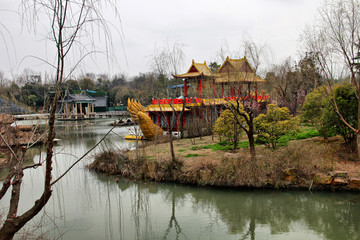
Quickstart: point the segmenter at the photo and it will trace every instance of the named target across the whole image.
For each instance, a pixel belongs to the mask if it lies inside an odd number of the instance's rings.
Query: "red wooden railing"
[[[184,99],[152,99],[152,104],[156,105],[161,104],[183,104]],[[201,98],[186,98],[185,100],[187,104],[194,103],[201,103],[203,99]],[[262,96],[258,95],[257,97],[257,101],[263,100],[267,100],[269,99],[269,95],[264,95]],[[236,100],[239,98],[237,97],[224,97],[223,99],[227,101]],[[246,96],[245,96],[241,98],[245,100],[249,98]],[[252,96],[252,99],[255,99],[256,97],[257,96]]]

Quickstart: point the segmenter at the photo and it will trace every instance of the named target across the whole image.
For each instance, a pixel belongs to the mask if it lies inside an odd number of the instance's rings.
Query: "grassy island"
[[[189,139],[179,139],[174,141],[174,149],[177,161],[172,161],[169,144],[168,142],[153,142],[144,144],[136,150],[130,151],[124,154],[104,152],[96,156],[96,160],[90,167],[102,172],[108,172],[103,160],[106,159],[110,168],[110,173],[137,180],[146,180],[164,182],[175,182],[185,184],[192,184],[204,186],[236,187],[243,188],[278,188],[297,189],[360,190],[360,164],[357,160],[356,154],[347,152],[340,136],[331,137],[326,140],[320,137],[313,137],[317,133],[312,128],[301,131],[292,137],[284,136],[276,150],[270,149],[261,144],[256,147],[257,153],[255,158],[251,157],[247,148],[248,144],[244,136],[238,144],[239,148],[235,152],[227,142],[220,142],[218,137],[211,136]]]

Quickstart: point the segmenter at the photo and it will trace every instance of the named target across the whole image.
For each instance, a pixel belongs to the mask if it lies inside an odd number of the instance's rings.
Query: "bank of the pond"
[[[314,138],[289,142],[287,146],[283,146],[274,151],[261,146],[256,147],[256,158],[252,159],[247,148],[242,148],[234,152],[221,147],[218,139],[210,136],[194,139],[182,139],[173,141],[176,160],[172,161],[169,143],[154,143],[126,153],[105,152],[96,156],[96,160],[89,167],[100,172],[119,175],[136,180],[146,180],[162,182],[175,182],[185,184],[191,184],[213,186],[247,188],[274,188],[297,189],[328,190],[345,190],[360,191],[360,162],[354,159],[354,157],[344,151],[341,138],[333,137],[328,140],[324,140],[320,138]]]

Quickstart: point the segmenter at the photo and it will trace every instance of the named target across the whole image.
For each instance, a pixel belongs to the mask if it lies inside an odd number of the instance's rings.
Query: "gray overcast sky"
[[[123,39],[117,33],[113,34],[114,51],[118,59],[119,67],[112,65],[109,69],[106,65],[106,59],[100,56],[94,56],[96,64],[88,60],[82,66],[82,71],[87,72],[116,74],[122,72],[132,76],[142,72],[150,71],[149,61],[155,47],[161,48],[168,42],[170,46],[176,42],[185,44],[183,50],[185,54],[185,64],[183,71],[187,70],[192,58],[199,62],[215,60],[220,48],[226,44],[231,51],[238,51],[245,36],[251,37],[256,43],[265,43],[270,47],[275,61],[279,62],[288,56],[297,57],[298,43],[300,34],[306,25],[314,21],[321,0],[191,0],[123,0],[118,2],[118,6],[122,23]],[[36,36],[21,28],[20,19],[18,14],[4,10],[18,10],[19,0],[1,0],[0,7],[0,54],[0,69],[9,77],[13,74],[19,74],[26,68],[42,71],[48,68],[36,60],[24,57],[31,55],[49,59],[52,51],[52,45],[41,40],[41,26]],[[118,22],[114,22],[118,29],[120,29]]]

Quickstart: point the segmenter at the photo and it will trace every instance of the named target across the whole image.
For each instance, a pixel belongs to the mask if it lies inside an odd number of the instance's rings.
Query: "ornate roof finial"
[[[244,56],[244,59],[246,59],[246,56]]]
[[[204,61],[205,66],[206,65],[206,61]]]
[[[193,58],[192,60],[192,64],[196,63],[195,62]]]
[[[229,56],[228,57],[227,55],[226,60],[229,60]]]

